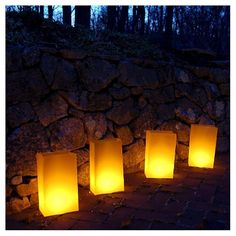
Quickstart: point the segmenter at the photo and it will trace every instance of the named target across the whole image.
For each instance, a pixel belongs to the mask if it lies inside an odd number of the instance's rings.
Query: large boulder
[[[209,74],[209,79],[213,82],[220,83],[218,84],[223,83],[229,83],[230,81],[230,70],[226,69],[216,68],[211,68]]]
[[[175,95],[173,86],[167,86],[162,88],[153,90],[149,89],[145,90],[144,93],[144,97],[148,100],[150,104],[160,104],[165,103],[174,102],[175,98]]]
[[[19,196],[22,197],[28,196],[34,193],[37,193],[38,191],[38,185],[37,178],[34,178],[30,180],[29,184],[21,184],[16,187],[16,190]]]
[[[199,78],[205,79],[213,82],[220,83],[229,83],[230,77],[230,75],[229,70],[225,69],[218,68],[200,67],[191,67],[191,71]]]
[[[91,93],[83,92],[80,97],[80,106],[81,110],[90,111],[100,111],[105,110],[111,107],[112,105],[112,101],[111,96],[106,93]]]
[[[31,101],[31,103],[39,102],[41,98],[48,94],[49,90],[47,85],[45,82],[39,69],[29,69],[29,70],[7,74],[6,87],[6,95],[7,103],[13,103],[26,102]]]
[[[15,105],[13,105],[7,108],[6,115],[6,119],[11,128],[14,128],[19,126],[31,120],[34,120],[35,118],[35,114],[30,103],[25,102]]]
[[[87,140],[89,141],[93,139],[100,139],[105,135],[107,128],[107,123],[105,115],[102,113],[93,113],[89,114],[85,114],[84,119],[85,128],[87,135]]]
[[[23,48],[19,46],[15,46],[11,47],[7,47],[6,54],[6,71],[9,72],[14,72],[22,70],[23,65],[22,60],[22,52]]]
[[[134,138],[133,139],[133,135],[131,131],[128,126],[124,126],[120,127],[117,127],[115,130],[117,137],[121,139],[122,143],[122,145],[128,145],[132,143]]]
[[[64,99],[62,98],[57,94],[52,94],[45,100],[35,107],[36,114],[37,114],[42,125],[47,126],[60,118],[67,116],[67,112],[68,106]]]
[[[174,71],[174,73],[176,81],[184,83],[191,83],[195,78],[187,71],[179,68],[175,68]]]
[[[221,95],[226,96],[230,96],[230,83],[221,83],[223,84],[219,84],[219,87]]]
[[[37,65],[40,61],[40,50],[36,47],[26,47],[23,51],[22,55],[23,59],[23,64],[27,67],[31,67]]]
[[[138,99],[138,105],[140,109],[144,109],[147,105],[148,104],[147,100],[144,96],[140,96]]]
[[[13,177],[12,178],[10,182],[11,185],[18,185],[22,183],[23,181],[23,179],[21,175],[17,175]]]
[[[209,68],[207,67],[203,67],[195,66],[197,67],[193,66],[190,66],[188,67],[193,74],[197,77],[203,79],[209,80],[209,73],[210,75]]]
[[[136,120],[133,121],[130,126],[133,132],[135,138],[145,138],[146,136],[146,130],[151,129],[149,130],[155,129],[158,123],[158,116],[157,112],[153,109],[153,107],[149,105],[150,106],[146,106],[140,113]]]
[[[196,105],[187,99],[185,98],[181,98],[177,100],[176,104],[175,113],[176,117],[177,117],[184,122],[189,123],[187,124],[192,124],[198,122],[199,118],[202,113],[201,109]]]
[[[212,100],[211,101],[216,99],[216,98],[220,96],[220,93],[218,88],[215,83],[210,82],[206,81],[205,81],[202,83],[206,92],[208,99],[208,100]]]
[[[215,125],[215,123],[212,119],[211,120],[207,114],[202,114],[199,119],[199,124],[208,125]]]
[[[122,101],[116,102],[114,102],[113,107],[113,108],[109,110],[106,114],[107,118],[119,125],[123,125],[127,124],[132,120],[138,116],[139,112],[133,100],[134,99],[129,98]]]
[[[125,173],[127,173],[136,172],[141,170],[139,164],[144,161],[145,153],[145,148],[144,141],[141,139],[140,138],[137,142],[129,146],[128,150],[123,154],[124,160],[124,169]]]
[[[56,55],[58,54],[58,49],[48,46],[38,46],[41,53],[49,54]]]
[[[84,146],[86,142],[86,137],[83,123],[80,119],[74,118],[65,118],[63,119],[58,121],[54,123],[49,126],[49,130],[51,134],[50,138],[51,142],[51,147],[53,150],[68,149],[73,149],[80,148]]]
[[[6,148],[7,152],[6,151],[7,169],[6,174],[7,178],[11,178],[15,175],[30,176],[36,176],[36,161],[35,156],[37,152],[42,152],[49,151],[48,135],[44,128],[41,124],[37,122],[27,124],[23,125],[19,128],[15,129],[7,138],[7,144]]]
[[[169,103],[167,104],[159,104],[154,106],[154,108],[156,112],[158,117],[158,121],[160,122],[173,119],[175,118],[175,103]]]
[[[60,53],[60,54],[64,59],[75,60],[80,60],[84,59],[87,55],[88,54],[84,51],[76,49],[70,50],[72,49],[61,49],[59,53]]]
[[[177,51],[178,55],[182,58],[183,58],[187,61],[193,62],[194,63],[199,62],[197,63],[202,62],[202,63],[210,60],[216,59],[216,55],[217,56],[215,52],[209,50],[197,48],[184,48],[186,49],[181,49]]]
[[[67,61],[65,60],[60,59],[57,63],[57,67],[55,73],[54,79],[51,87],[55,90],[75,90],[79,85],[79,84],[77,80],[77,74],[75,69],[73,65]]]
[[[35,156],[37,152],[38,151],[32,152],[29,151],[25,152],[28,158],[23,157],[21,158],[23,159],[18,159],[15,161],[8,162],[7,167],[6,174],[7,178],[10,178],[15,175],[30,176],[37,176],[37,171],[36,160]],[[49,147],[48,150],[46,151],[49,151]],[[22,154],[20,155],[22,156]]]
[[[190,128],[186,125],[178,121],[172,120],[170,121],[165,122],[160,126],[161,130],[170,131],[172,131],[176,133],[177,134],[177,138],[178,142],[188,145],[189,142]]]
[[[133,86],[140,86],[146,88],[156,88],[160,83],[160,82],[157,77],[155,70],[145,68],[135,65],[128,61],[125,61],[120,63],[119,67],[121,75],[119,78],[119,81],[125,85],[128,86],[132,87]]]
[[[81,80],[84,85],[88,91],[91,91],[96,92],[101,90],[107,87],[113,80],[119,76],[119,72],[116,67],[112,64],[104,60],[92,58],[89,58],[84,61],[84,63],[79,65],[77,69],[80,75]]]
[[[46,79],[48,85],[51,86],[54,80],[57,67],[57,65],[59,58],[56,57],[48,54],[43,54],[43,56],[41,58],[40,68],[43,74],[45,79]]]
[[[180,83],[176,85],[176,88],[175,93],[176,97],[186,97],[191,101],[195,103],[201,107],[204,107],[208,101],[207,96],[203,88],[202,88],[196,84],[186,84],[188,83],[180,84]]]
[[[109,109],[112,105],[112,98],[109,94],[105,93],[95,93],[91,92],[83,91],[80,93],[77,91],[71,91],[69,92],[60,92],[61,95],[70,105],[79,110],[88,111],[101,111]]]
[[[162,87],[170,85],[175,83],[174,78],[174,74],[173,67],[169,65],[162,65],[162,66],[157,68],[156,70],[157,76],[159,83],[159,87]]]
[[[132,95],[137,96],[142,95],[144,90],[143,87],[132,87],[130,90]]]
[[[6,213],[9,215],[21,212],[21,211],[30,207],[30,203],[28,198],[26,197],[21,198],[23,199],[17,198],[12,198],[11,197],[10,202],[7,202],[6,209]]]
[[[109,132],[110,130],[110,133],[114,133],[115,131],[114,129],[114,125],[112,121],[108,120],[107,121],[107,128]]]
[[[225,103],[221,100],[216,100],[212,102],[208,102],[204,108],[204,111],[207,112],[207,113],[211,119],[218,121],[222,121],[225,117]]]
[[[130,96],[130,92],[128,88],[120,86],[118,88],[118,86],[116,87],[111,87],[109,90],[109,92],[113,98],[117,100],[121,100],[126,98]]]

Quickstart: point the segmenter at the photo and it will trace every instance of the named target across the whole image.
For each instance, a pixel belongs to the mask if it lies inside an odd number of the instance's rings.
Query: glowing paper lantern
[[[77,169],[77,164],[76,155],[72,153],[65,151],[60,152],[42,153],[37,153],[36,157],[37,159],[38,190],[39,202],[39,208],[44,216],[56,215],[79,210],[78,199]]]
[[[189,150],[189,157],[188,162],[189,166],[196,167],[213,168],[214,164],[215,151],[216,147],[217,134],[218,128],[215,127],[210,125],[191,125],[190,137]]]
[[[170,131],[148,131],[150,130],[146,131],[146,138],[145,161],[145,176],[148,178],[173,178],[174,166],[175,158],[176,138],[176,134]]]
[[[124,191],[123,163],[122,150],[122,144],[120,139],[112,138],[113,139],[95,140],[90,142],[90,189],[95,195],[102,194]]]

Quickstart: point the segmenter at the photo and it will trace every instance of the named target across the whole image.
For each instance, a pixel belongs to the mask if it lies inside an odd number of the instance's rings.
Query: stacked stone
[[[188,148],[190,125],[198,123],[205,124],[215,124],[219,129],[217,151],[224,152],[229,151],[230,80],[229,70],[224,63],[217,63],[208,67],[199,67],[183,63],[174,63],[133,58],[122,58],[116,55],[98,55],[76,50],[59,50],[42,47],[33,47],[27,48],[17,46],[7,48],[7,84],[6,98],[7,106],[7,139],[6,172],[7,182],[6,186],[7,208],[7,213],[11,214],[22,210],[37,202],[37,178],[35,153],[40,152],[53,151],[65,149],[75,152],[78,157],[78,180],[80,185],[85,186],[89,185],[89,159],[88,148],[89,140],[110,137],[119,137],[123,144],[124,169],[126,173],[136,172],[142,170],[144,165],[145,133],[147,129],[171,130],[177,133],[178,140],[176,154],[177,160],[186,160],[188,156]]]

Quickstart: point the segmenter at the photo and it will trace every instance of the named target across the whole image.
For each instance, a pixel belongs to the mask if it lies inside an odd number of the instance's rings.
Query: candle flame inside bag
[[[191,125],[190,137],[189,150],[189,158],[188,160],[189,166],[195,167],[206,168],[213,168],[214,166],[215,150],[216,149],[217,133],[218,129],[216,127],[209,125]]]
[[[124,186],[123,165],[122,148],[122,144],[120,139],[107,139],[103,140],[96,140],[90,142],[90,189],[95,195],[100,194],[111,193],[120,191],[124,191]]]
[[[175,157],[176,139],[176,134],[170,131],[146,131],[146,138],[145,161],[145,174],[147,178],[173,178],[174,170]]]
[[[78,197],[77,169],[77,164],[76,155],[66,151],[61,152],[43,153],[37,153],[36,157],[37,159],[38,186],[39,204],[39,208],[44,216],[56,215],[79,210]]]

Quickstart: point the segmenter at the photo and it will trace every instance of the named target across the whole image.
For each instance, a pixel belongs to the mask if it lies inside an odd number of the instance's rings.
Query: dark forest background
[[[230,6],[53,6],[49,6],[6,6],[7,15],[16,12],[19,14],[37,14],[41,17],[70,27],[87,29],[92,33],[96,35],[102,32],[136,35],[148,39],[151,43],[155,43],[168,50],[188,48],[197,48],[214,52],[219,56],[228,57],[230,52]]]

